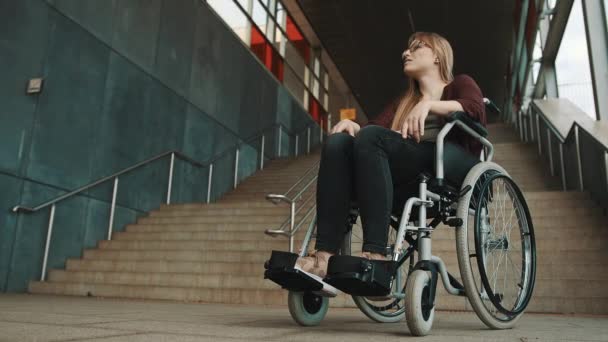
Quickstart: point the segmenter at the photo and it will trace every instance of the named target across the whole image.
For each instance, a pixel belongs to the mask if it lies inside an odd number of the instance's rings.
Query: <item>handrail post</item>
[[[548,127],[546,130],[547,140],[547,148],[550,165],[550,171],[552,177],[553,175],[554,177],[555,173],[553,162],[553,159],[551,141],[551,132]]]
[[[171,200],[172,184],[173,177],[173,173],[175,157],[175,153],[171,153],[170,164],[169,173],[168,184],[167,195],[166,204],[170,204]]]
[[[542,155],[542,144],[541,140],[542,140],[540,132],[539,118],[539,114],[537,112],[536,117],[536,134],[538,146],[538,154],[541,155]]]
[[[240,150],[239,152],[239,147],[237,147],[235,156],[235,160],[234,177],[234,182],[233,187],[236,188],[238,183],[238,174],[239,160],[239,156]]]
[[[41,281],[45,281],[46,277],[46,270],[47,266],[49,249],[53,226],[56,207],[54,203],[51,207],[49,222],[47,232],[47,236],[45,245],[45,249],[44,253],[42,270],[41,275]]]
[[[562,184],[563,191],[566,191],[567,189],[566,179],[565,170],[564,158],[563,147],[564,144],[560,141],[559,147],[560,161],[560,169]]]
[[[107,241],[111,240],[112,236],[113,224],[115,214],[116,198],[117,198],[118,184],[119,180],[117,176],[114,180],[114,181],[111,206],[110,211],[110,215],[108,229],[108,234]]]
[[[280,124],[278,127],[278,150],[277,157],[281,157],[282,138],[282,127]]]
[[[323,129],[321,125],[319,127],[319,142],[322,143],[323,143]]]
[[[299,156],[298,155],[298,151],[299,137],[296,133],[295,142],[295,157]]]
[[[293,253],[294,247],[294,237],[293,233],[295,226],[295,208],[296,204],[293,200],[290,205],[290,227],[289,248],[289,252]]]
[[[581,154],[580,150],[579,133],[578,125],[575,124],[574,129],[576,150],[577,156],[577,162],[579,181],[579,187],[580,191],[584,191],[584,187],[582,171]]]
[[[310,154],[310,145],[311,141],[310,140],[311,136],[311,132],[310,125],[307,129],[307,154]]]
[[[260,170],[263,170],[264,166],[264,159],[265,141],[265,135],[262,135],[261,148],[260,165]]]
[[[209,166],[208,182],[207,195],[207,203],[210,203],[211,193],[212,182],[213,170],[213,164],[212,162]]]
[[[607,189],[608,187],[608,151],[604,151],[604,159],[605,173],[606,179],[605,177],[606,184]]]

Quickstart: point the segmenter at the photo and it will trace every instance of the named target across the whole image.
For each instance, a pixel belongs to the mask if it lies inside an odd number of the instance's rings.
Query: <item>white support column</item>
[[[603,6],[607,5],[605,1],[597,0],[581,1],[583,9],[590,64],[593,88],[595,96],[595,106],[597,119],[608,121],[608,91],[608,34],[606,28],[606,23],[605,12]]]

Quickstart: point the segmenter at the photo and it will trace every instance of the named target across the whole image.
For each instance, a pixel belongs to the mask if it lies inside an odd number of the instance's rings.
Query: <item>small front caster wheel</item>
[[[329,298],[316,295],[310,292],[294,292],[290,291],[288,295],[288,305],[289,311],[293,319],[299,324],[303,326],[316,326],[324,319],[329,307]]]
[[[427,272],[423,270],[416,270],[409,275],[406,287],[405,316],[408,327],[412,335],[417,336],[424,336],[429,334],[433,325],[434,315],[434,308],[433,304],[429,302],[429,292],[431,288],[430,278]]]

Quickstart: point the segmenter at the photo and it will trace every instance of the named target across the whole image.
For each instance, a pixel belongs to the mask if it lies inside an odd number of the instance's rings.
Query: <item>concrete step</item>
[[[266,218],[276,217],[287,218],[289,214],[289,207],[278,207],[274,208],[255,209],[247,208],[240,209],[194,210],[177,210],[169,211],[163,210],[150,212],[149,215],[140,219],[141,223],[151,222],[149,221],[144,221],[143,218],[182,218],[187,219],[197,217],[203,217],[212,218],[221,217],[232,222],[232,218],[238,217],[237,222],[243,222],[241,218],[245,217],[249,218],[253,217]],[[568,214],[573,215],[603,215],[603,209],[596,206],[593,201],[589,200],[580,202],[568,201],[556,201],[555,206],[545,202],[529,201],[528,206],[533,215],[543,216],[550,215],[560,215],[564,214],[564,210],[568,210]],[[309,204],[301,209],[297,216],[302,218],[306,213],[305,209],[309,209],[313,205],[312,200]]]
[[[173,217],[142,217],[137,220],[137,224],[148,225],[159,224],[177,226],[181,226],[187,224],[223,224],[227,222],[234,224],[239,223],[245,224],[254,223],[261,223],[273,226],[277,226],[284,222],[288,217],[279,215],[277,216],[232,216],[229,220],[224,216],[195,216]],[[582,225],[589,224],[601,224],[605,223],[605,217],[601,208],[573,208],[566,210],[558,211],[547,209],[532,211],[531,212],[533,222],[537,222],[541,219],[544,224],[556,224],[559,222],[566,224],[577,222]],[[586,214],[576,214],[578,211]]]
[[[154,261],[140,261],[68,259],[66,266],[66,271],[109,272],[130,272],[153,273],[181,273],[215,275],[223,274],[245,276],[262,276],[264,271],[263,264],[257,263],[213,262],[166,261],[162,260]],[[537,263],[537,279],[544,281],[554,279],[581,279],[608,280],[608,266],[600,261],[591,262],[583,264],[569,264],[540,259]],[[460,278],[458,265],[455,260],[444,260],[449,271]]]
[[[181,273],[155,273],[133,272],[99,272],[77,271],[50,270],[48,281],[62,283],[92,283],[122,285],[157,286],[169,287],[200,288],[249,289],[278,289],[276,284],[263,278],[263,272],[255,276],[249,276],[226,274],[213,275],[207,274]],[[543,279],[538,276],[533,293],[539,296],[553,296],[558,295],[568,298],[608,298],[608,292],[604,291],[608,284],[608,280],[576,279]]]
[[[186,250],[182,249],[174,250],[122,250],[100,249],[85,249],[83,253],[83,259],[90,260],[114,260],[133,261],[137,260],[154,261],[179,261],[202,262],[236,262],[257,263],[261,265],[270,257],[271,251],[227,251],[205,250]],[[603,250],[559,250],[550,249],[542,250],[538,249],[538,258],[546,258],[549,260],[555,260],[555,263],[567,263],[573,265],[577,265],[604,260],[607,256],[607,252]],[[438,255],[444,260],[457,260],[457,256],[454,248],[449,251],[444,251],[434,250],[434,254]],[[278,250],[287,250],[287,241],[285,245]]]
[[[126,250],[130,251],[139,250],[147,250],[151,251],[164,250],[197,250],[214,251],[221,254],[226,251],[236,250],[245,252],[249,251],[253,252],[277,250],[285,248],[286,241],[278,239],[270,240],[263,240],[260,236],[260,240],[252,241],[232,241],[218,240],[214,241],[206,240],[145,240],[135,241],[127,240],[99,241],[98,245],[100,249],[118,250]],[[577,239],[576,243],[557,238],[558,239],[536,239],[536,245],[539,253],[552,250],[568,251],[574,251],[582,249],[588,251],[597,251],[608,258],[608,250],[606,246],[607,241],[594,238],[581,238]],[[451,239],[433,239],[433,251],[437,253],[454,250],[455,242]],[[300,245],[298,240],[295,245]]]
[[[258,232],[261,234],[267,229],[278,229],[281,224],[255,223],[217,223],[219,224],[211,223],[195,223],[191,224],[144,224],[130,225],[126,226],[126,231],[129,232],[210,232],[214,231],[235,232]]]

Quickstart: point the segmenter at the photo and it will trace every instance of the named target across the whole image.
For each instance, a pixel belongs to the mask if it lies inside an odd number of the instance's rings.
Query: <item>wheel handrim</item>
[[[510,320],[525,309],[530,299],[534,283],[535,262],[534,247],[534,238],[531,219],[527,209],[520,199],[524,199],[521,192],[508,176],[498,173],[490,173],[481,183],[481,191],[477,192],[479,203],[475,203],[475,225],[475,256],[479,273],[480,295],[484,305],[493,316],[500,320]],[[521,257],[521,262],[518,262],[517,256]]]

